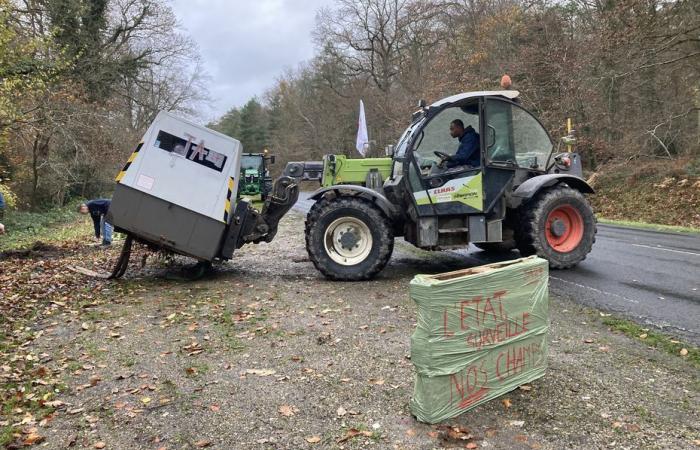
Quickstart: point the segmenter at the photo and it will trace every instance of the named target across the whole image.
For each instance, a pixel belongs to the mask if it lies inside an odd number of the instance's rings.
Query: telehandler
[[[307,215],[305,231],[307,251],[316,268],[329,278],[336,280],[363,280],[371,278],[384,268],[392,254],[395,237],[400,236],[417,247],[429,250],[464,248],[473,243],[481,249],[503,251],[517,248],[522,256],[537,255],[548,260],[552,268],[569,268],[582,261],[591,250],[596,235],[596,219],[585,195],[595,192],[583,179],[580,155],[570,152],[559,152],[542,124],[517,101],[518,91],[504,90],[463,93],[443,99],[427,107],[423,102],[395,147],[388,149],[389,158],[375,158],[374,164],[332,155],[324,157],[322,188],[310,196],[315,202]],[[448,169],[436,169],[440,162],[452,160],[458,144],[448,133],[450,123],[456,119],[478,131],[481,156],[479,166],[459,166]],[[295,177],[320,163],[289,163],[285,173]],[[569,145],[576,139],[571,134],[562,140]]]

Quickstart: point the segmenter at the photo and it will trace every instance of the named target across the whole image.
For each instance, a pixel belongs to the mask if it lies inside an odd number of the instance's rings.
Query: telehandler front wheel
[[[536,255],[548,260],[551,268],[560,269],[566,269],[574,266],[586,258],[587,254],[591,251],[597,229],[595,216],[590,205],[584,196],[578,191],[564,185],[561,185],[539,193],[536,198],[521,207],[519,224],[516,236],[518,248],[523,256]]]
[[[340,197],[331,199],[323,199],[314,204],[307,217],[305,232],[307,252],[315,267],[327,277],[333,280],[350,281],[366,280],[372,278],[385,267],[393,252],[394,238],[390,223],[382,212],[370,203],[362,199],[351,197]]]

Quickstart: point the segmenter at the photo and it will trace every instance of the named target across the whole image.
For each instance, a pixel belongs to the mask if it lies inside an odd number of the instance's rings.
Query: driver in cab
[[[448,158],[442,160],[437,166],[441,169],[448,169],[461,166],[467,166],[476,167],[480,166],[480,144],[479,135],[471,125],[465,128],[463,121],[459,119],[455,119],[450,124],[449,130],[451,137],[459,140],[459,146],[457,152]]]

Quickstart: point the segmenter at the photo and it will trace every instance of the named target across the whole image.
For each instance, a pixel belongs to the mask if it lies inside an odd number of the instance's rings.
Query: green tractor
[[[395,147],[388,148],[388,158],[352,159],[336,155],[326,156],[323,162],[289,163],[284,174],[294,179],[321,178],[322,188],[310,196],[315,202],[307,215],[305,231],[307,251],[313,264],[328,278],[336,280],[364,280],[372,278],[384,268],[391,257],[395,237],[403,236],[405,240],[422,249],[433,250],[465,248],[471,243],[485,250],[505,250],[518,249],[523,256],[537,255],[548,260],[552,268],[562,269],[574,266],[586,257],[595,241],[596,219],[585,195],[595,192],[582,177],[582,166],[579,154],[558,151],[542,123],[518,103],[518,92],[506,90],[465,93],[446,98],[428,106],[423,102]],[[449,127],[457,119],[477,132],[480,156],[478,165],[451,165],[459,143],[449,135]],[[568,147],[574,139],[571,134],[563,140]]]
[[[266,149],[264,153],[244,153],[241,158],[240,173],[238,191],[238,198],[242,195],[251,196],[255,196],[260,195],[261,201],[265,201],[272,190],[272,179],[269,173],[268,165],[275,163],[275,155],[269,155]]]

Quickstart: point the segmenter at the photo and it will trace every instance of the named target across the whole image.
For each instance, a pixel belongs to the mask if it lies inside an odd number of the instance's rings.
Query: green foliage
[[[597,219],[599,223],[622,226],[624,227],[646,229],[650,230],[666,232],[689,233],[693,233],[700,234],[700,228],[657,224],[627,220],[614,220],[598,216]]]
[[[60,69],[66,65],[62,54],[58,51],[52,59],[48,60],[37,57],[48,52],[52,47],[52,39],[50,35],[44,36],[36,36],[24,34],[13,13],[13,3],[9,0],[0,0],[0,132],[3,142],[6,138],[5,129],[22,118],[22,112],[23,100],[43,90]]]
[[[2,222],[6,228],[6,234],[0,237],[0,251],[28,248],[37,241],[46,243],[59,242],[74,239],[89,239],[92,235],[92,224],[89,217],[83,216],[77,213],[75,205],[39,212],[17,211],[7,212]]]
[[[42,0],[24,5],[13,0],[0,0],[0,176],[12,178],[14,191],[23,203],[35,208],[63,205],[72,198],[101,195],[112,186],[114,177],[144,130],[160,110],[193,113],[199,101],[205,99],[199,57],[191,40],[179,32],[179,25],[167,0]]]
[[[697,156],[689,161],[685,168],[687,174],[693,177],[695,177],[700,178],[700,156]]]
[[[681,342],[663,334],[646,329],[630,321],[612,317],[607,317],[603,319],[603,323],[613,329],[638,340],[650,346],[664,351],[672,355],[678,356],[688,360],[695,367],[700,368],[700,348]],[[687,356],[680,356],[681,349],[687,349]]]
[[[268,112],[256,98],[251,98],[241,109],[233,108],[226,113],[223,117],[213,124],[209,124],[210,127],[220,132],[239,140],[243,147],[244,152],[249,153],[261,153],[269,144]]]
[[[0,192],[3,196],[6,205],[6,209],[15,209],[17,206],[17,198],[15,194],[11,191],[9,187],[5,184],[0,183]]]
[[[267,128],[267,121],[266,112],[256,98],[252,98],[241,110],[241,124],[240,128],[241,138],[240,138],[246,152],[258,153],[262,152],[268,143]]]
[[[130,71],[136,55],[125,54],[119,58],[114,58],[104,49],[110,44],[105,33],[107,26],[108,0],[47,0],[47,10],[56,44],[61,48],[64,54],[74,62],[70,75],[85,84],[85,90],[91,100],[101,100],[107,95],[126,70]]]
[[[232,108],[216,122],[208,124],[208,127],[234,138],[239,139],[241,126],[241,114],[239,108]]]

